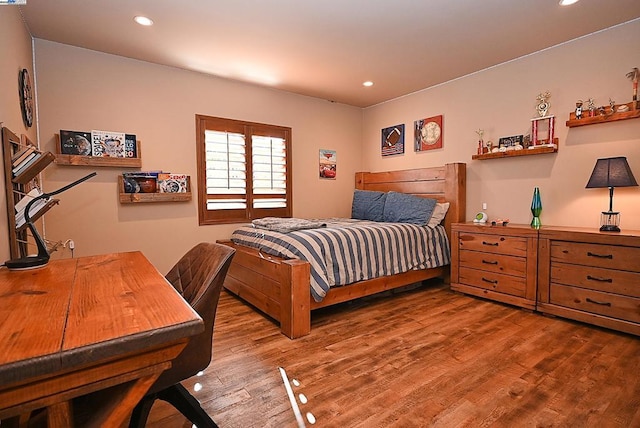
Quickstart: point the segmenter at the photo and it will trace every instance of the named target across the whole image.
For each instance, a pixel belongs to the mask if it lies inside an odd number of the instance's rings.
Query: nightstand
[[[536,299],[538,247],[538,230],[532,228],[528,225],[514,224],[492,226],[488,224],[480,224],[472,223],[456,223],[452,225],[452,235],[451,250],[452,254],[451,275],[451,289],[460,292],[501,302],[533,310],[536,306]]]
[[[538,304],[537,309],[541,312],[597,325],[633,334],[640,336],[640,231],[601,232],[597,229],[558,227],[544,227],[539,233],[539,262]]]

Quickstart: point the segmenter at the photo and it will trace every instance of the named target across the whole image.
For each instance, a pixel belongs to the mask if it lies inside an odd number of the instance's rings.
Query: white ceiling
[[[556,0],[193,0],[29,0],[21,8],[25,22],[34,37],[118,55],[253,83],[360,107],[367,107],[426,88],[640,17],[640,0],[583,0],[572,6],[561,7]],[[152,27],[143,27],[133,22],[133,16],[143,14],[156,22]],[[368,89],[361,85],[367,79],[376,83]]]

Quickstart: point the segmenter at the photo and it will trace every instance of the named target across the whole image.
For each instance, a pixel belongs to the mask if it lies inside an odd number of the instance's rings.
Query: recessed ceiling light
[[[135,22],[136,22],[141,25],[145,26],[149,26],[153,25],[153,21],[149,18],[144,16],[136,16],[137,17],[134,17]]]
[[[363,86],[368,87],[374,86],[372,85],[375,84],[371,81],[365,81],[364,83],[363,81]]]
[[[560,0],[559,4],[562,6],[566,6],[571,5],[578,2],[580,0]]]

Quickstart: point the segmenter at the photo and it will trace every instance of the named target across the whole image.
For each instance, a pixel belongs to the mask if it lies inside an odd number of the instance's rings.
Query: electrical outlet
[[[488,203],[484,202],[482,204],[482,210],[486,210],[487,208],[487,204]]]

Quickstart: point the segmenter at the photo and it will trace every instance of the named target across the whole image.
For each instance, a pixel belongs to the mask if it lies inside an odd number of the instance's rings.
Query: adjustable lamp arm
[[[17,259],[6,261],[5,264],[9,269],[28,269],[46,265],[50,258],[48,250],[44,241],[38,232],[30,217],[29,213],[31,208],[37,201],[45,198],[49,198],[65,191],[97,175],[98,173],[94,172],[53,192],[44,193],[29,201],[25,207],[24,216],[26,224],[29,229],[36,244],[38,251],[37,256],[29,256]]]

